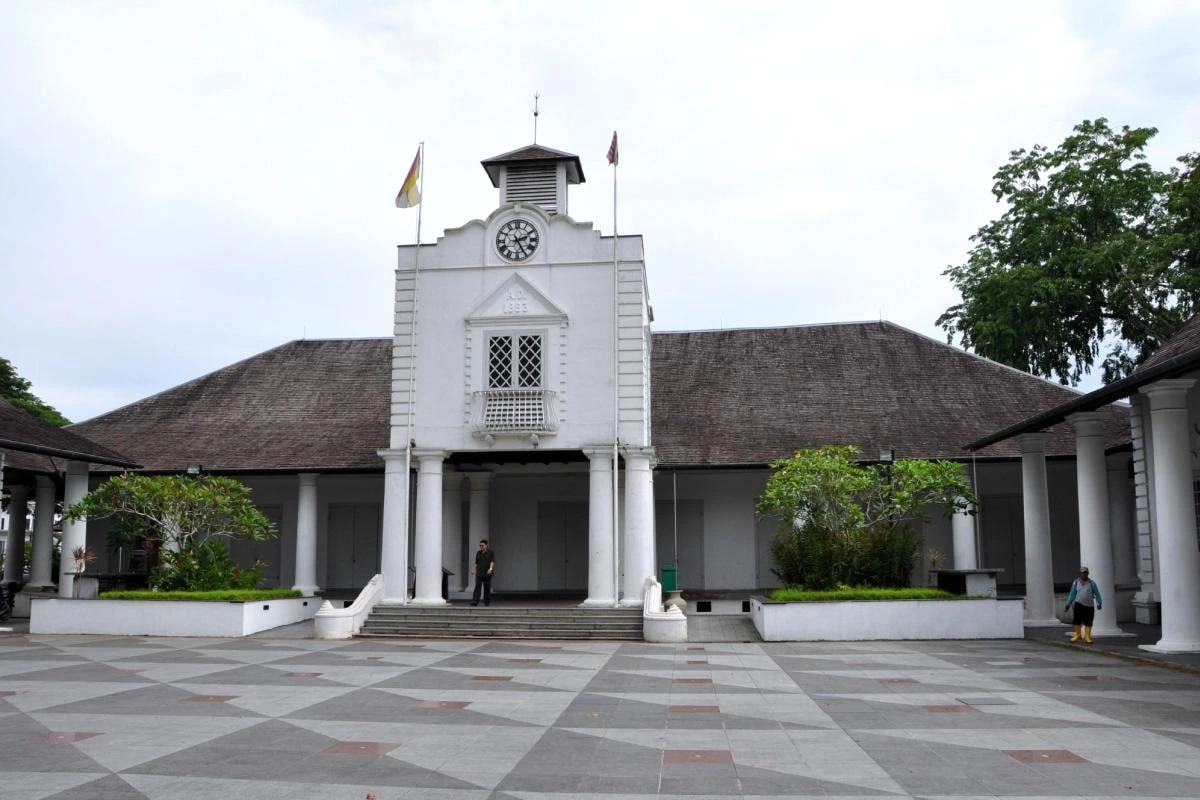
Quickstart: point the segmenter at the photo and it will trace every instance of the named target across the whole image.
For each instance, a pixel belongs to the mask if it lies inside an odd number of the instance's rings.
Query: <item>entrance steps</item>
[[[379,604],[373,610],[357,635],[364,637],[503,639],[568,639],[642,641],[642,608],[599,609],[571,607],[523,607],[507,606],[475,607],[456,605],[437,607]]]

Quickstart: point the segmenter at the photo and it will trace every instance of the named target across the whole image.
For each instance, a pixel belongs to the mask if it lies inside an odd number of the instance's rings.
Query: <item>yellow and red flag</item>
[[[419,148],[408,173],[396,198],[396,207],[401,208],[408,208],[418,205],[420,201],[419,181],[421,165],[421,152]]]

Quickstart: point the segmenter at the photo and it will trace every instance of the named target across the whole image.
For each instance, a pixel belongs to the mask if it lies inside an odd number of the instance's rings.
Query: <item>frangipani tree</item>
[[[273,525],[252,502],[250,488],[231,478],[209,475],[195,477],[166,475],[148,476],[127,473],[106,481],[64,512],[67,520],[113,518],[117,537],[149,540],[159,548],[164,563],[151,575],[151,584],[157,588],[198,590],[203,589],[250,588],[256,585],[261,574],[261,564],[246,572],[237,568],[230,557],[224,540],[235,538],[261,541],[276,535]]]
[[[858,463],[859,449],[849,446],[827,446],[799,451],[791,458],[777,461],[757,508],[760,517],[774,517],[780,521],[771,549],[777,565],[775,572],[786,584],[821,590],[839,585],[864,586],[908,586],[920,539],[919,526],[926,521],[931,508],[939,508],[948,514],[974,500],[961,465],[954,462],[908,459],[885,464]]]

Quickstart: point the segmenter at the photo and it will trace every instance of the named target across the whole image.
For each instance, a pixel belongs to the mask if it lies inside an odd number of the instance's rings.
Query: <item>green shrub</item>
[[[770,593],[770,599],[778,601],[810,602],[861,601],[892,600],[944,600],[967,599],[966,595],[955,595],[939,589],[923,587],[885,588],[862,586],[854,587],[842,586],[834,589],[815,591],[797,587],[777,589]]]
[[[202,540],[191,539],[184,543],[179,551],[164,550],[160,552],[161,564],[150,573],[149,584],[152,589],[163,591],[210,591],[226,589],[255,589],[261,580],[265,565],[261,560],[248,569],[241,569],[233,560],[224,541],[216,538]]]
[[[167,591],[145,590],[111,591],[101,593],[100,599],[111,600],[183,601],[236,602],[248,602],[266,600],[295,598],[304,596],[300,590],[286,588],[275,588],[273,589],[233,589],[209,591]]]

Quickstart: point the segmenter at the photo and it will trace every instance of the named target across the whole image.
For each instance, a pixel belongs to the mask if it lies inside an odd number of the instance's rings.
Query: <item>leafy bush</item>
[[[957,505],[973,500],[960,465],[945,461],[903,460],[888,464],[862,464],[854,461],[860,451],[845,445],[798,451],[793,458],[777,461],[757,508],[760,517],[774,517],[779,523],[770,548],[777,567],[773,570],[786,585],[821,591],[839,586],[908,587],[920,541],[918,524],[925,521],[924,509],[937,505],[948,513]]]
[[[303,593],[299,590],[287,588],[275,588],[271,589],[236,589],[209,591],[165,591],[145,590],[111,591],[101,593],[100,599],[113,600],[182,601],[235,602],[248,602],[264,600],[283,599],[302,597]]]
[[[843,586],[835,589],[815,591],[792,587],[774,590],[770,595],[770,600],[801,602],[868,601],[888,600],[944,600],[967,599],[967,595],[955,595],[940,589],[923,587],[884,588],[860,586],[856,587]]]
[[[256,589],[261,580],[265,564],[260,561],[244,571],[232,559],[224,541],[215,539],[189,540],[178,552],[164,549],[160,553],[161,564],[150,573],[149,584],[152,589],[163,591],[207,591],[229,589]]]

